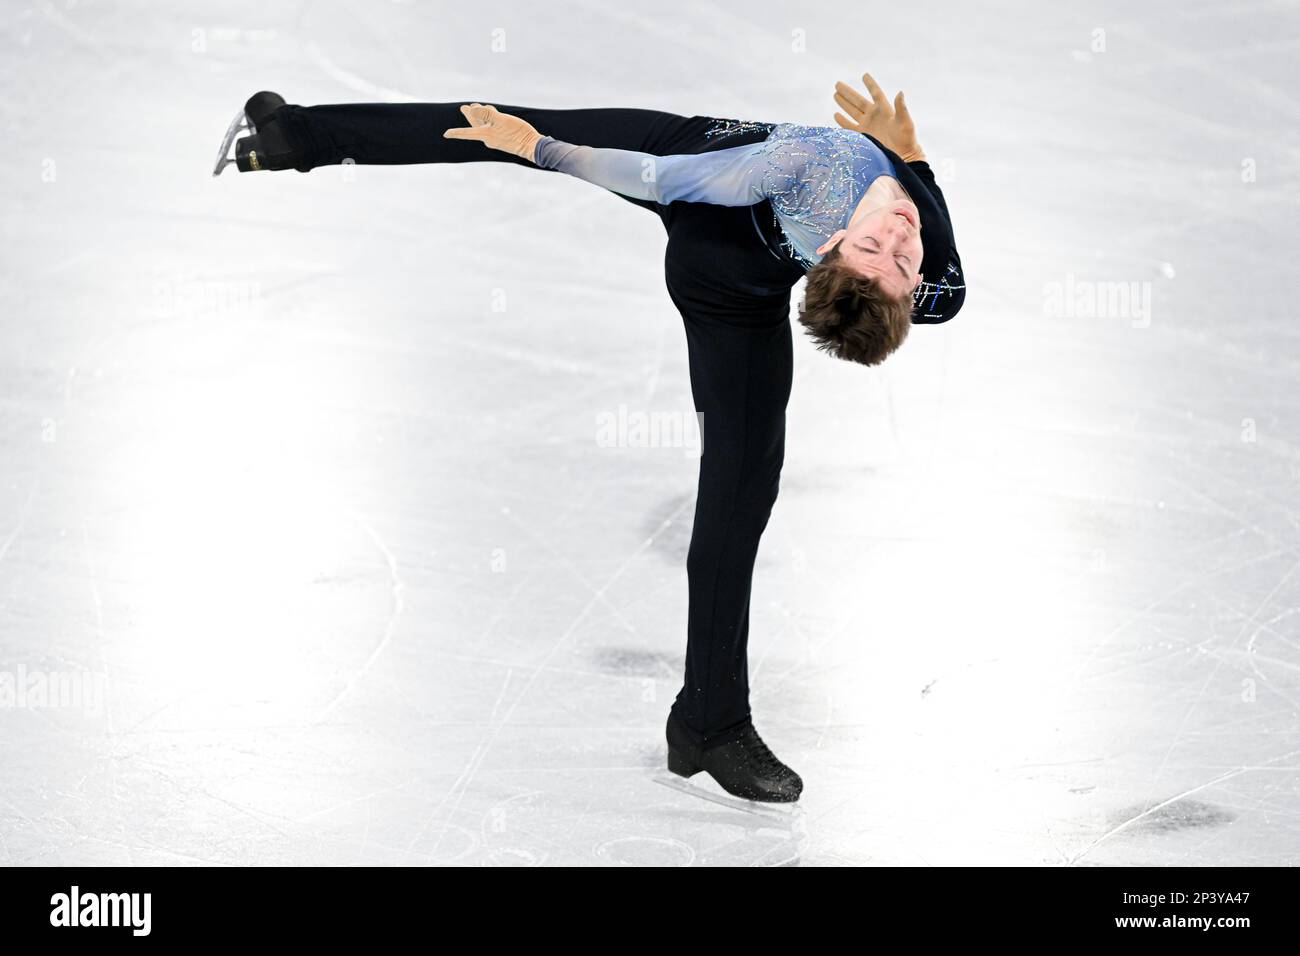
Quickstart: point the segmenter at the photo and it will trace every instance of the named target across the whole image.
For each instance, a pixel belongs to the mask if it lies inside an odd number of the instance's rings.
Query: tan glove
[[[518,117],[502,113],[493,106],[474,103],[459,107],[471,126],[447,129],[444,133],[445,138],[469,140],[478,140],[491,148],[514,154],[533,162],[537,142],[543,137],[533,126]]]
[[[905,162],[924,160],[925,155],[917,140],[914,124],[906,105],[902,91],[897,92],[892,108],[885,93],[868,72],[862,78],[870,97],[866,97],[842,82],[836,82],[835,100],[850,116],[836,112],[833,117],[842,128],[869,134],[893,151]]]

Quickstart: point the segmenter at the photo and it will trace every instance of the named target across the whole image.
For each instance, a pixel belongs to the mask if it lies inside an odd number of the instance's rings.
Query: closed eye
[[[908,256],[901,254],[895,258],[895,265],[902,277],[906,280],[910,280],[909,269],[902,263],[906,262],[909,267],[911,262]],[[879,243],[873,238],[867,236],[865,240],[875,244],[874,248],[863,245],[860,245],[856,248],[873,256],[879,253]]]

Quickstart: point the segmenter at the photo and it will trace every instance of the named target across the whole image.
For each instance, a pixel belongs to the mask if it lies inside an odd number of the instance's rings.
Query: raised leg
[[[445,129],[467,125],[459,106],[476,100],[466,99],[443,103],[357,104],[283,107],[277,114],[303,151],[302,170],[350,161],[360,164],[410,164],[494,161],[530,165],[526,160],[467,141],[444,139]],[[708,143],[701,131],[710,120],[705,117],[685,117],[666,112],[627,108],[549,109],[494,103],[501,111],[521,117],[545,134],[578,145],[635,150],[663,155],[673,152],[698,152]]]

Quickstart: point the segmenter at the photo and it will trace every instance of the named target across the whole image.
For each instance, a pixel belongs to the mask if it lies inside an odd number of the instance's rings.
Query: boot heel
[[[235,161],[238,170],[242,172],[257,171],[264,169],[260,155],[261,149],[260,137],[255,134],[239,140],[236,144]]]
[[[690,761],[686,755],[670,747],[668,751],[668,758],[667,763],[669,771],[677,775],[688,778],[699,772],[700,768]]]

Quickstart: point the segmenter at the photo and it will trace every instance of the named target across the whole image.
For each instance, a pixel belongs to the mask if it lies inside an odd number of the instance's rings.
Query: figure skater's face
[[[817,251],[823,255],[838,244],[840,258],[853,271],[876,280],[886,293],[898,297],[911,293],[919,283],[923,248],[920,236],[920,217],[916,206],[907,199],[895,199],[871,210],[855,214],[847,227],[831,236]]]

